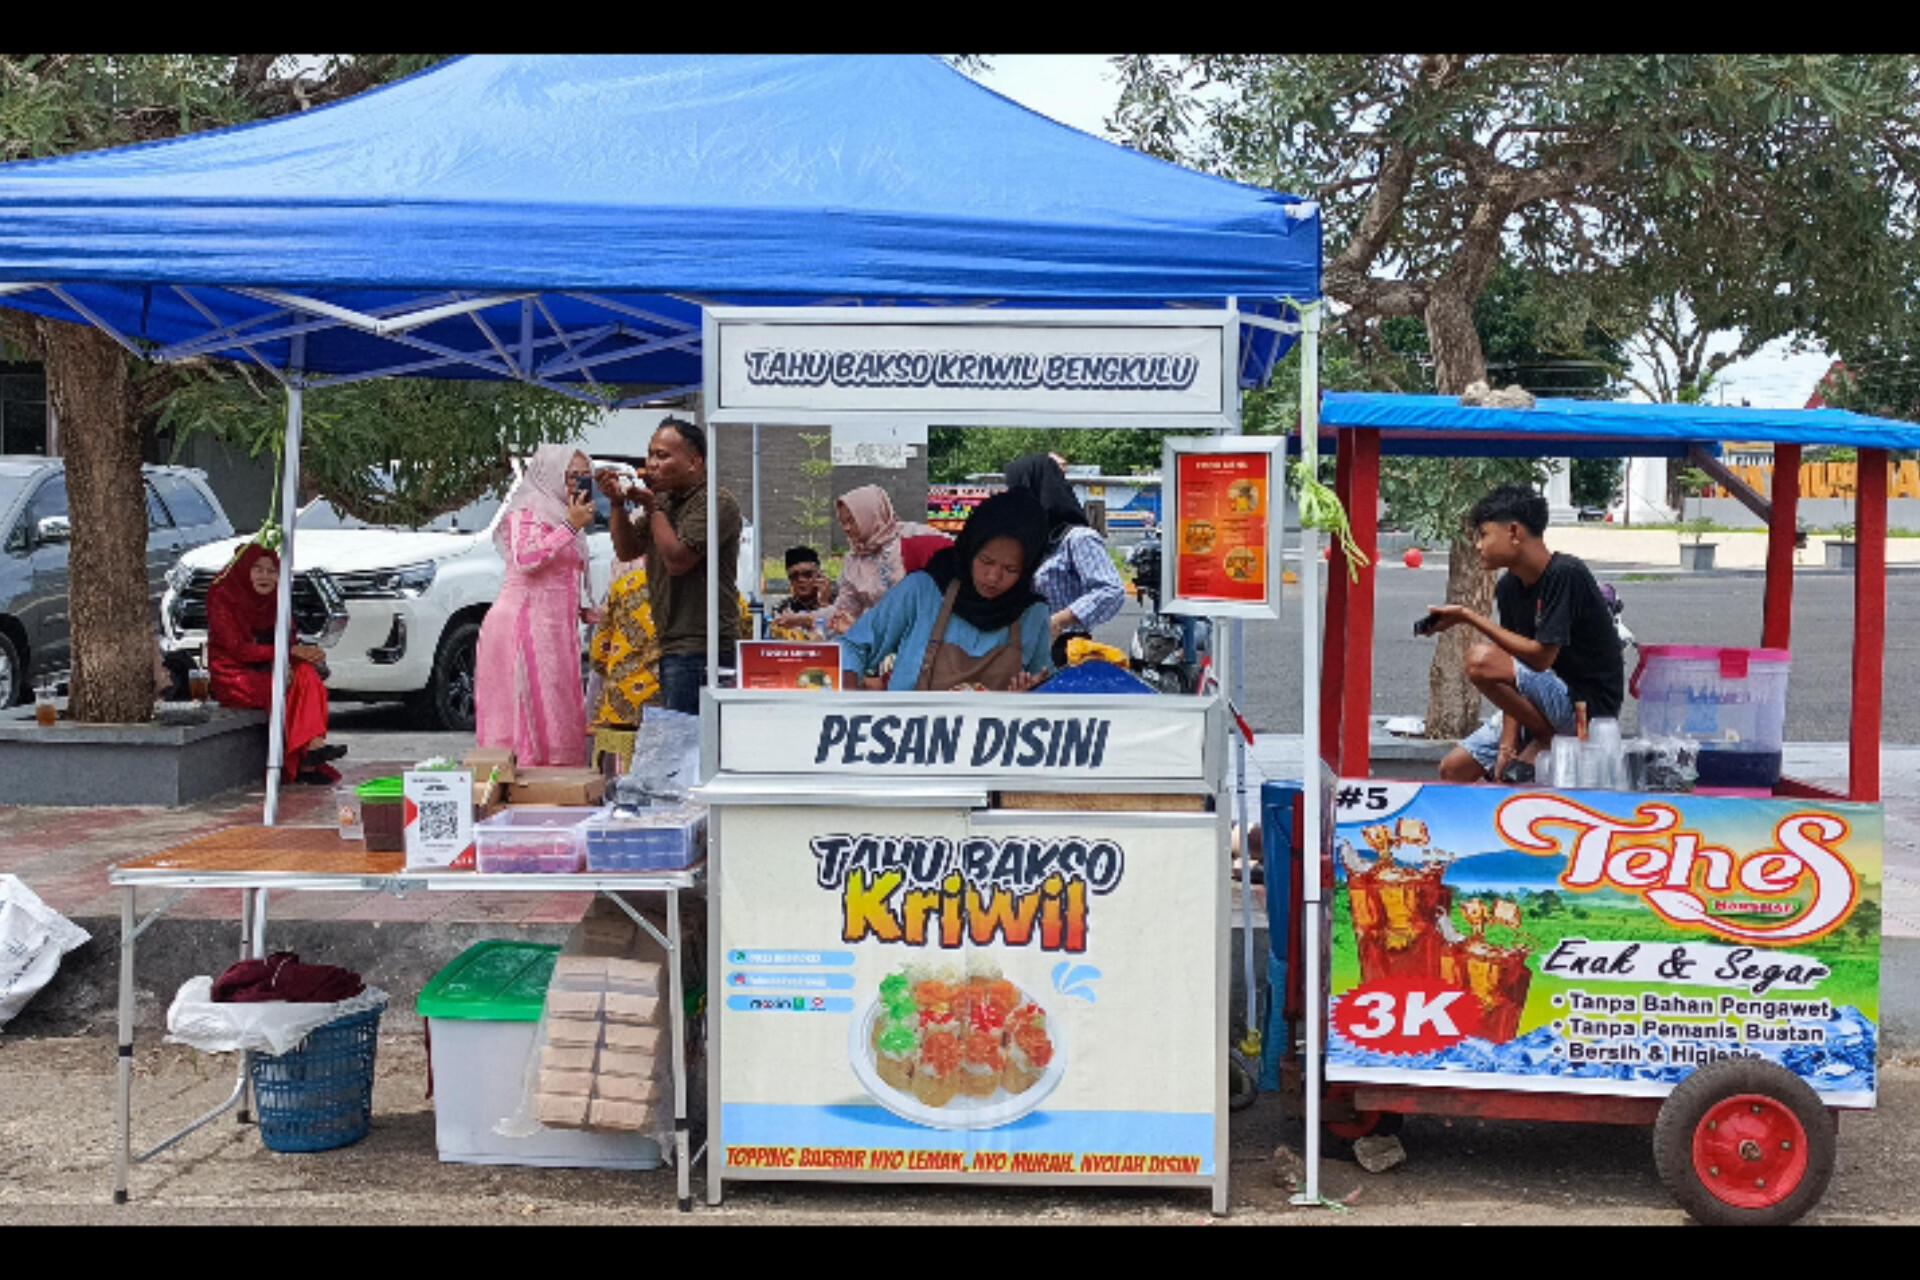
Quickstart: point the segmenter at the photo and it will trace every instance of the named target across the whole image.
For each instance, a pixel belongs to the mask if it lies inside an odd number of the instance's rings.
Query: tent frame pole
[[[291,604],[294,563],[301,432],[303,424],[304,379],[301,370],[304,360],[305,335],[295,335],[290,341],[290,353],[285,378],[287,397],[287,423],[283,447],[280,508],[282,535],[276,609],[275,640],[269,726],[269,744],[263,824],[271,828],[277,823],[280,780],[285,757],[285,717],[292,623]]]
[[[1305,943],[1305,992],[1302,1012],[1306,1023],[1305,1112],[1305,1188],[1290,1199],[1294,1205],[1311,1206],[1322,1204],[1319,1181],[1323,1022],[1326,1001],[1325,980],[1321,963],[1321,884],[1322,774],[1320,731],[1319,532],[1300,522],[1300,561],[1302,661],[1302,783],[1303,841],[1300,849]],[[1318,442],[1318,370],[1321,303],[1301,308],[1303,322],[1300,426],[1305,456],[1313,456],[1308,441]]]

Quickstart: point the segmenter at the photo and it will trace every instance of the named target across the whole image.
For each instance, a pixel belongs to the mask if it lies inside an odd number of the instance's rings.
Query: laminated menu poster
[[[1799,1075],[1831,1105],[1871,1106],[1876,1086],[1883,811],[1879,806],[1820,801],[1406,784],[1343,779],[1338,788],[1327,1071],[1329,1080],[1662,1097],[1699,1066],[1733,1056],[1762,1057]]]
[[[739,641],[738,646],[739,682],[741,688],[820,691],[840,689],[842,652],[837,642],[789,642]]]
[[[1258,603],[1267,599],[1272,452],[1202,452],[1177,454],[1177,502],[1175,538],[1175,594],[1180,600]]]
[[[1036,815],[1031,822],[971,824],[964,810],[736,806],[721,814],[725,853],[718,866],[720,968],[711,983],[719,1009],[720,1158],[726,1171],[829,1171],[842,1176],[1040,1174],[1068,1181],[1092,1175],[1207,1178],[1216,1173],[1218,1059],[1227,1030],[1217,1023],[1219,831],[1214,815],[1143,824],[1137,815]]]

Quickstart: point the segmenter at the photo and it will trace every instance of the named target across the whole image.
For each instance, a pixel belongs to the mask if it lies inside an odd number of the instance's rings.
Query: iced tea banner
[[[1734,1055],[1766,1058],[1802,1076],[1831,1104],[1865,1105],[1875,1096],[1883,811],[1878,806],[1802,801],[1342,781],[1336,796],[1336,884],[1332,902],[1328,1076],[1334,1080],[1659,1096],[1700,1065]]]

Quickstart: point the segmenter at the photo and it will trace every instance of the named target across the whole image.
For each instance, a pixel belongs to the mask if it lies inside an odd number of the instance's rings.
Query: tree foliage
[[[512,460],[528,456],[539,444],[577,439],[603,412],[596,406],[523,384],[405,379],[376,379],[306,392],[303,410],[301,487],[328,499],[338,510],[370,523],[416,527],[491,492],[501,492],[513,479]],[[286,420],[284,397],[238,371],[210,371],[173,392],[163,409],[159,424],[174,431],[178,446],[195,434],[210,434],[248,457],[282,457]]]
[[[962,483],[972,474],[997,473],[1014,458],[1033,453],[1058,453],[1074,465],[1096,465],[1102,474],[1127,475],[1157,472],[1161,463],[1161,439],[1176,432],[1122,428],[1067,429],[930,427],[928,449],[929,479],[935,483]]]
[[[1915,212],[1916,60],[1908,55],[1596,55],[1530,54],[1283,55],[1118,56],[1123,95],[1110,127],[1137,148],[1222,175],[1319,200],[1327,245],[1323,282],[1336,325],[1363,358],[1406,362],[1393,322],[1411,317],[1425,334],[1432,389],[1454,395],[1488,373],[1488,341],[1475,308],[1509,257],[1529,275],[1540,296],[1534,331],[1558,332],[1548,349],[1595,330],[1621,341],[1638,331],[1657,299],[1680,297],[1702,325],[1767,335],[1800,334],[1825,340],[1880,325],[1901,273]],[[1443,637],[1430,684],[1429,733],[1455,737],[1470,728],[1479,700],[1464,695],[1457,630]],[[1479,608],[1492,589],[1468,542],[1455,538],[1449,563],[1449,598]],[[1465,468],[1417,469],[1440,489],[1466,488]]]

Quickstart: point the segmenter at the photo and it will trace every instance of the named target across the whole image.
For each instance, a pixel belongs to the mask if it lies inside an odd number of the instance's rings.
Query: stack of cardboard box
[[[544,1126],[650,1131],[660,1127],[656,1111],[668,1078],[662,964],[641,954],[647,940],[624,914],[601,899],[579,927],[569,953],[558,958],[546,998],[544,1039],[535,1102],[536,1116]]]

